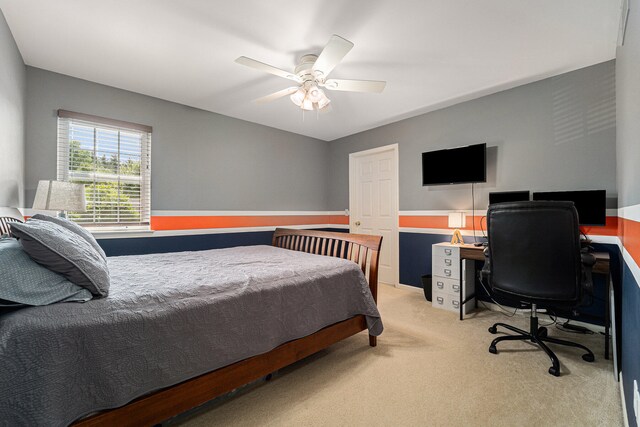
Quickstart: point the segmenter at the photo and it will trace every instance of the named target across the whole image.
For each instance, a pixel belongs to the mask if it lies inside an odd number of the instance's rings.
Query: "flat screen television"
[[[530,191],[509,191],[507,192],[493,192],[489,193],[489,205],[493,204],[506,202],[525,201],[530,201]]]
[[[486,143],[478,144],[455,148],[426,152],[422,153],[422,181],[423,186],[432,185],[466,183],[486,182]]]
[[[533,192],[533,200],[543,200],[570,201],[574,202],[578,215],[580,225],[599,226],[604,226],[606,223],[606,190],[588,190],[584,191],[571,191],[549,192]]]

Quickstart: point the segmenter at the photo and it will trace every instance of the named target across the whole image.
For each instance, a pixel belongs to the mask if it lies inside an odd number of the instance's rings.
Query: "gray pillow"
[[[17,240],[12,238],[0,239],[0,309],[26,305],[40,306],[62,301],[88,301],[93,297],[88,290],[72,283],[59,274],[51,271],[35,262],[21,247]]]
[[[48,216],[49,215],[36,214],[31,218],[45,221],[49,221],[61,226],[79,235],[85,239],[97,252],[106,262],[106,257],[105,253],[91,233],[81,226],[71,221],[64,218]]]
[[[61,274],[70,281],[89,290],[94,295],[107,296],[110,283],[107,263],[84,238],[73,232],[52,222],[33,219],[23,224],[11,224],[11,230],[13,235],[18,238],[24,250],[37,262],[52,271]]]

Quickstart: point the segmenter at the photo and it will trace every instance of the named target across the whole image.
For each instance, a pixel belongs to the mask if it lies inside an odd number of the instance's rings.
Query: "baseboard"
[[[605,331],[604,326],[596,325],[579,321],[572,319],[568,319],[560,317],[556,317],[558,323],[563,323],[570,320],[571,324],[584,327],[594,332],[599,333],[604,333]],[[494,303],[485,301],[481,301],[489,310],[500,312],[504,312],[504,310]],[[538,316],[541,317],[543,316],[551,321],[550,317],[546,314],[545,314],[543,310],[538,310]],[[518,309],[518,312],[523,314],[525,313],[529,313],[531,309]],[[506,309],[510,309],[515,310],[515,307],[505,307]]]
[[[622,370],[619,375],[620,397],[621,395],[622,410],[624,422],[624,427],[629,427],[628,416],[626,406],[626,402],[625,398],[623,381]]]
[[[410,290],[415,291],[422,293],[424,292],[423,289],[424,288],[409,285],[403,284],[398,284],[396,287],[398,288]]]
[[[596,333],[604,333],[605,331],[604,326],[595,325],[579,321],[572,319],[568,319],[560,317],[556,317],[558,323],[563,323],[570,320],[572,324],[584,327]],[[423,294],[423,289],[419,287],[403,284],[397,284],[397,288],[409,290]],[[481,301],[486,307],[492,311],[505,312],[497,304],[490,302],[485,301]],[[518,312],[522,314],[530,312],[530,309],[518,309]],[[538,311],[539,316],[543,316],[551,321],[551,319],[543,312]],[[511,307],[505,307],[508,309],[516,309]],[[388,286],[393,286],[393,285],[382,283]]]

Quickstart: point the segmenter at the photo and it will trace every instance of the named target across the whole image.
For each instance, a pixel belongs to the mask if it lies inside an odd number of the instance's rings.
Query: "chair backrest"
[[[575,306],[582,300],[582,267],[580,253],[580,236],[577,212],[572,202],[547,201],[503,203],[490,205],[487,215],[487,225],[489,245],[488,250],[490,262],[490,282],[492,290],[497,294],[521,301],[543,305],[562,306]]]

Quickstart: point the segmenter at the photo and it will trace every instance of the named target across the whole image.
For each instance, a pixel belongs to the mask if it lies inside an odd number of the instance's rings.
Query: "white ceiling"
[[[614,58],[620,13],[620,0],[306,0],[302,1],[266,0],[0,0],[0,5],[24,59],[29,65],[329,141],[448,105]],[[286,97],[265,105],[256,105],[252,100],[290,86],[290,81],[233,63],[242,55],[291,71],[302,54],[320,52],[332,34],[338,34],[356,45],[331,74],[332,78],[386,80],[388,85],[382,94],[327,92],[332,101],[332,111],[325,114],[303,113]]]

